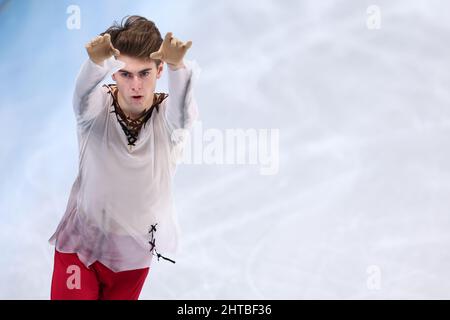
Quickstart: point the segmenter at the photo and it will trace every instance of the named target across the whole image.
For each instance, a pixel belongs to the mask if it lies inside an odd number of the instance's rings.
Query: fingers
[[[91,48],[95,45],[98,40],[97,38],[99,37],[97,37],[88,42],[85,46],[87,48]]]
[[[173,36],[173,33],[171,32],[167,32],[169,33],[166,33],[164,40],[166,42],[170,42]]]
[[[188,50],[192,45],[192,41],[188,41],[185,43],[174,37],[172,32],[168,32],[165,36],[164,42],[169,43],[171,47],[182,48],[186,50]]]
[[[120,52],[117,48],[116,50],[111,44],[111,49],[112,55],[116,56],[116,57],[120,56]]]
[[[191,48],[192,44],[192,41],[187,41],[186,43],[182,45],[183,48],[187,50],[190,48]]]
[[[161,51],[156,51],[158,52],[153,52],[150,56],[151,59],[160,60],[163,58],[163,55]]]
[[[92,41],[92,45],[96,45],[101,43],[103,42],[103,38],[102,36],[98,36]]]
[[[174,37],[172,32],[169,32],[165,34],[164,42],[171,44],[169,45],[175,47],[180,47],[182,46],[182,42],[178,39]]]
[[[188,49],[192,46],[192,41],[188,41],[185,43],[174,37],[172,32],[167,32],[164,38],[163,43],[158,51],[151,54],[149,58],[157,60],[162,60],[168,63],[173,60],[177,60],[185,54]]]
[[[111,39],[110,34],[106,34],[102,36],[98,36],[93,39],[87,44],[84,46],[87,48],[91,48],[100,44],[107,43],[111,43]]]
[[[111,41],[111,37],[110,34],[106,34],[103,36],[103,40],[100,40],[104,43],[109,43],[112,55],[116,56],[116,57],[120,55],[120,51],[114,47]]]
[[[172,38],[172,39],[170,43],[172,47],[179,48],[186,50],[188,50],[192,45],[192,41],[188,41],[185,43],[184,43],[176,38]]]

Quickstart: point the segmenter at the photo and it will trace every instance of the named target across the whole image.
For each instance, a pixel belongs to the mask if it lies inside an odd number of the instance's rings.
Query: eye
[[[129,78],[132,76],[130,74],[126,72],[123,72],[121,73],[122,77]]]
[[[140,73],[141,77],[145,77],[149,76],[150,72],[148,71],[144,71],[146,72],[142,72],[141,75]]]

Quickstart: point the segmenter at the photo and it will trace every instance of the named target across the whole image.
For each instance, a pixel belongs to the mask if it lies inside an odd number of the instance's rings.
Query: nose
[[[134,91],[139,92],[142,88],[142,81],[139,77],[135,76],[134,76],[131,81],[131,90]]]

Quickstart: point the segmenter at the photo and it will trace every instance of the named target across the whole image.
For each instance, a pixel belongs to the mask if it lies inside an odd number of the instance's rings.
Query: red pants
[[[149,271],[149,268],[126,271],[116,273],[97,261],[88,268],[81,262],[76,253],[62,253],[55,250],[53,275],[51,289],[51,300],[137,300]]]

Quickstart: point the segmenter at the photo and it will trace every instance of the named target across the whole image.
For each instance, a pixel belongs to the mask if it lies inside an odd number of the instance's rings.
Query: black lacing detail
[[[156,233],[156,228],[157,222],[155,225],[151,225],[150,230],[149,228],[150,240],[148,243],[151,245],[150,252],[152,252],[152,254],[157,256],[159,262],[159,258],[162,258],[173,263],[175,263],[175,261],[163,256],[159,253],[156,250],[156,240],[154,234],[155,231]]]
[[[122,128],[126,136],[128,141],[128,145],[135,146],[141,127],[145,125],[150,118],[155,107],[158,113],[160,104],[168,95],[164,93],[156,93],[154,97],[153,105],[148,110],[146,109],[139,115],[137,119],[132,119],[125,115],[118,102],[117,93],[117,89],[116,85],[103,85],[108,89],[113,101],[111,106],[115,108],[109,113],[115,113],[118,121]]]

